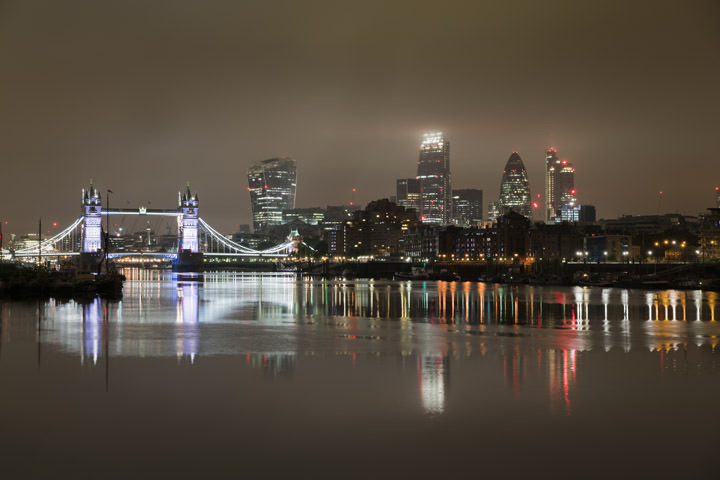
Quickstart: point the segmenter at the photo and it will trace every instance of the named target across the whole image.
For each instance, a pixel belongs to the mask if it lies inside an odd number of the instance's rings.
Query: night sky
[[[112,206],[176,207],[177,192],[188,180],[199,194],[202,218],[228,234],[250,219],[246,172],[252,162],[284,154],[298,160],[297,207],[348,203],[356,186],[358,204],[395,194],[395,178],[414,176],[421,133],[427,129],[442,129],[450,141],[453,184],[455,188],[483,188],[486,202],[497,198],[503,167],[513,149],[519,152],[528,170],[533,196],[543,192],[544,149],[552,145],[577,168],[575,181],[580,202],[596,205],[599,217],[666,212],[697,214],[714,204],[714,186],[720,183],[720,4],[716,1],[441,1],[196,1],[0,0],[0,218],[9,222],[5,234],[36,230],[37,218],[67,224],[80,214],[80,191],[92,178],[99,189],[113,189]],[[660,206],[658,190],[665,192]]]

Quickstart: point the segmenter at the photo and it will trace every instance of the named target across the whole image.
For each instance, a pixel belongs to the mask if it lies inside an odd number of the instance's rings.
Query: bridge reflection
[[[291,377],[307,358],[332,356],[345,358],[347,368],[361,368],[372,358],[398,356],[405,365],[416,365],[418,404],[429,416],[445,413],[453,389],[467,380],[456,373],[469,363],[500,379],[510,397],[522,398],[527,391],[545,390],[551,408],[561,414],[572,415],[583,364],[596,352],[642,353],[651,355],[660,373],[689,367],[695,357],[719,352],[720,325],[716,321],[717,293],[694,291],[649,291],[617,289],[515,287],[473,283],[346,281],[320,281],[273,275],[216,274],[168,276],[166,271],[130,270],[124,300],[114,303],[96,299],[87,304],[47,302],[42,315],[46,324],[39,336],[43,344],[79,356],[84,365],[100,365],[105,357],[175,357],[181,363],[193,364],[202,356],[230,355],[245,358],[244,364],[270,377]],[[8,339],[7,309],[3,306],[0,348]]]

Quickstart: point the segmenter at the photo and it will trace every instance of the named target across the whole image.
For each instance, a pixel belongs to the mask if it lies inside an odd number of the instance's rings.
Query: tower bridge
[[[176,209],[152,209],[141,207],[135,209],[121,208],[107,208],[107,202],[103,208],[102,195],[91,183],[89,189],[82,189],[82,214],[61,232],[47,239],[39,239],[37,245],[19,249],[13,252],[3,250],[2,255],[23,259],[41,258],[79,257],[83,263],[99,263],[103,258],[114,259],[129,257],[147,258],[152,257],[172,261],[174,267],[180,269],[198,267],[205,261],[221,258],[226,259],[234,257],[245,258],[284,258],[292,253],[300,240],[296,238],[291,238],[280,244],[264,249],[254,249],[235,242],[224,236],[199,216],[199,202],[197,194],[191,193],[189,182],[184,192],[178,192],[178,205]],[[174,245],[165,251],[155,251],[147,249],[112,251],[109,233],[109,218],[116,215],[130,216],[165,217],[175,218],[177,222],[177,239]]]

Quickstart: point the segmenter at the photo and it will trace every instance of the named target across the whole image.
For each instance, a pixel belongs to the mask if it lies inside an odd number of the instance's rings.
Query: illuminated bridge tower
[[[94,187],[91,180],[90,185],[88,190],[82,189],[82,204],[84,220],[82,238],[82,253],[95,254],[102,253],[102,204],[100,194]]]
[[[178,218],[178,239],[179,245],[177,258],[172,268],[177,271],[195,271],[201,269],[203,260],[203,255],[199,248],[198,223],[198,198],[197,193],[193,195],[190,190],[189,181],[184,192],[178,192],[178,208],[182,213]]]

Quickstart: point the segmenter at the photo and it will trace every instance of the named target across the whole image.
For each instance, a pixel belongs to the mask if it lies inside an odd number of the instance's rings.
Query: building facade
[[[476,226],[483,221],[483,191],[479,189],[455,189],[452,196],[453,214],[453,220],[455,224],[463,227]]]
[[[419,217],[423,223],[439,225],[447,225],[451,221],[452,206],[449,141],[445,139],[441,131],[432,131],[424,133],[420,148],[417,179],[420,183],[421,195],[421,203]]]
[[[250,195],[254,232],[261,232],[271,226],[283,224],[283,210],[295,209],[296,179],[296,163],[294,159],[287,157],[280,157],[261,161],[254,164],[248,169],[248,190]]]
[[[546,151],[545,164],[545,219],[547,222],[574,221],[579,221],[579,214],[574,181],[575,168],[569,160],[557,158],[557,148],[550,148]]]
[[[517,152],[513,152],[509,158],[504,169],[500,188],[499,209],[500,214],[505,214],[511,211],[518,213],[528,218],[532,218],[532,207],[528,175],[521,158]]]
[[[414,209],[418,215],[420,212],[422,199],[420,181],[414,178],[410,178],[406,179],[397,179],[396,184],[396,204],[407,209]]]

